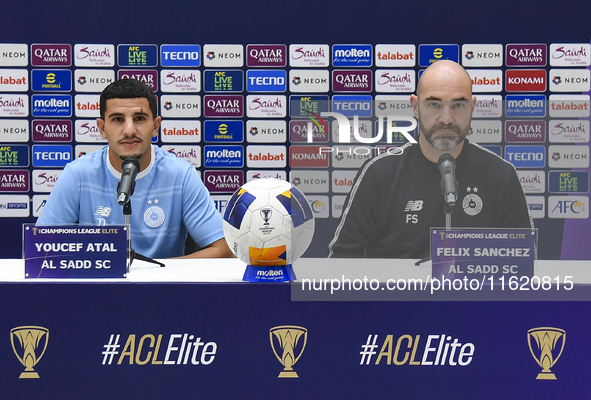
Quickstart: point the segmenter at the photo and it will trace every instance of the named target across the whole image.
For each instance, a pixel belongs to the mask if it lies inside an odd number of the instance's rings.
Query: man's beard
[[[124,156],[122,155],[121,154],[120,159],[124,161],[128,158],[132,157],[137,159],[139,160],[142,156],[144,154],[131,154],[133,155],[128,155]]]
[[[463,131],[459,126],[451,124],[439,124],[428,130],[421,123],[420,125],[422,134],[424,134],[427,141],[435,148],[442,151],[448,151],[454,148],[464,140],[469,130],[469,127]],[[447,132],[437,134],[441,130],[446,130]]]

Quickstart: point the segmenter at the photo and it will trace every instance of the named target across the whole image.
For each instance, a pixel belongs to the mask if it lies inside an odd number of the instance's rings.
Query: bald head
[[[422,94],[427,91],[441,87],[454,88],[459,92],[467,93],[469,99],[472,94],[472,82],[471,78],[465,69],[456,62],[448,60],[441,60],[431,65],[425,69],[420,78],[417,87],[417,97],[423,98]]]

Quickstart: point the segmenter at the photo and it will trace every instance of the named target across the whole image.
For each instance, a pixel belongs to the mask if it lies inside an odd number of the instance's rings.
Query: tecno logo
[[[517,168],[542,168],[546,165],[545,158],[546,148],[542,145],[529,146],[511,145],[505,146],[505,159],[513,164]]]
[[[33,167],[63,167],[73,159],[72,147],[68,145],[33,145],[32,151],[33,157]]]
[[[541,69],[539,70],[506,70],[506,92],[544,92],[546,89],[546,70]]]

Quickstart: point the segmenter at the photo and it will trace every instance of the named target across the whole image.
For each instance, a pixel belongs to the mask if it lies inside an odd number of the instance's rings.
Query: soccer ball
[[[224,233],[228,245],[237,258],[252,266],[268,268],[290,265],[302,255],[308,247],[312,239],[314,231],[314,216],[308,201],[302,193],[288,182],[273,178],[261,178],[246,183],[234,193],[228,202],[224,217]]]

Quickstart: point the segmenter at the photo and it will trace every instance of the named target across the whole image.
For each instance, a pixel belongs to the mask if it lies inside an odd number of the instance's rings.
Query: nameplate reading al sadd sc
[[[123,226],[81,226],[77,225],[61,226],[37,226],[26,224],[23,226],[25,271],[25,278],[125,278],[127,270],[127,228]]]
[[[490,277],[533,276],[534,266],[534,261],[536,257],[537,235],[537,229],[456,229],[448,230],[431,228],[431,244],[432,276],[436,278],[459,279],[468,278],[485,279]]]

